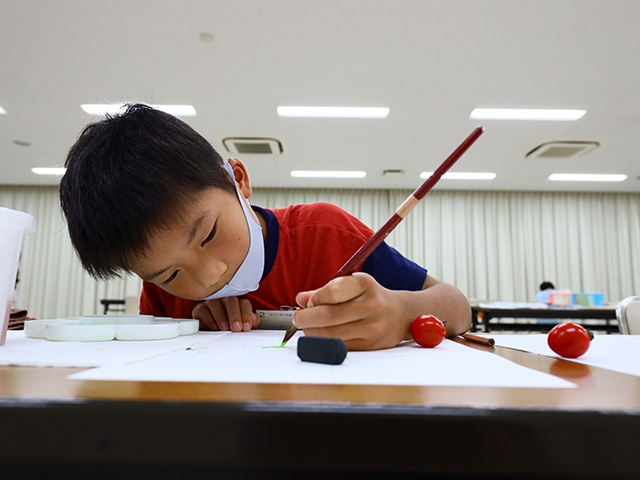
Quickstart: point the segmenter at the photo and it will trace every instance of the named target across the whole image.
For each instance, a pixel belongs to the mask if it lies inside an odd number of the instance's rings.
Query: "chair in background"
[[[124,300],[120,299],[101,299],[100,301],[104,308],[103,314],[105,315],[113,313],[116,314],[135,315],[139,315],[139,296],[127,296]]]
[[[103,313],[105,316],[111,312],[118,313],[120,314],[124,312],[124,300],[118,299],[101,299],[100,302],[104,308]]]
[[[640,335],[640,296],[632,296],[624,299],[617,305],[616,311],[616,315],[619,325],[620,333],[625,334]]]

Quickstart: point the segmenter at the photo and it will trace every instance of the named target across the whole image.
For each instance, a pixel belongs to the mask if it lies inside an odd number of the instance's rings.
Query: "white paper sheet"
[[[69,378],[91,380],[183,381],[198,382],[301,383],[326,384],[422,385],[554,388],[575,388],[574,384],[548,374],[520,366],[494,354],[482,352],[448,340],[433,349],[422,348],[411,342],[391,349],[369,352],[349,352],[343,365],[328,365],[303,362],[297,357],[296,345],[300,332],[283,348],[265,348],[279,345],[284,333],[280,331],[255,331],[246,333],[235,333],[155,357],[118,365],[110,365],[74,374]]]
[[[60,342],[26,337],[23,331],[8,331],[5,345],[0,346],[0,365],[52,367],[94,367],[114,363],[121,363],[163,354],[176,349],[181,349],[204,340],[208,341],[212,339],[211,335],[223,336],[229,333],[199,333],[167,340],[141,341],[72,342]]]
[[[601,334],[596,336],[585,354],[575,359],[566,359],[589,365],[608,369],[624,373],[640,376],[640,335],[633,335]],[[557,358],[563,358],[553,352],[547,344],[547,334],[515,334],[509,335],[495,334],[486,334],[495,339],[496,345],[511,347]]]

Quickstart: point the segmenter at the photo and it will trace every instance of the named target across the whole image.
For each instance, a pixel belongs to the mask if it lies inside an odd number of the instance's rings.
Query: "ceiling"
[[[8,113],[0,116],[0,184],[55,185],[60,178],[33,175],[31,167],[60,166],[82,127],[95,119],[81,110],[80,104],[137,101],[153,104],[192,104],[198,116],[183,118],[227,156],[221,141],[225,137],[273,137],[281,141],[285,151],[279,155],[242,155],[255,187],[414,188],[420,184],[419,172],[434,170],[478,124],[486,131],[451,171],[497,173],[493,181],[441,180],[436,189],[640,192],[640,27],[640,3],[636,0],[433,0],[135,0],[0,0],[0,105]],[[588,111],[578,122],[471,120],[468,114],[477,107],[564,108]],[[279,118],[277,105],[356,106],[389,107],[387,119],[341,119]],[[593,140],[601,146],[577,158],[525,158],[525,154],[543,142]],[[552,182],[546,178],[552,173],[609,173],[629,175],[620,183]],[[289,176],[291,170],[365,170],[365,179],[302,179]],[[382,175],[385,169],[401,169],[405,174],[395,177]]]

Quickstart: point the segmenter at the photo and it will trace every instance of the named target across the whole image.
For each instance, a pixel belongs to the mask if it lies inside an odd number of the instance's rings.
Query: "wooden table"
[[[556,323],[523,323],[509,322],[491,323],[490,320],[494,318],[502,318],[557,319],[569,319],[578,323],[583,323],[588,320],[601,320],[601,322],[587,325],[592,329],[602,330],[612,333],[619,333],[619,328],[614,307],[558,307],[541,305],[537,308],[529,307],[495,307],[488,304],[477,304],[472,306],[472,331],[479,331],[488,332],[492,330],[531,331],[548,332]]]
[[[460,343],[560,377],[578,384],[578,389],[558,389],[269,384],[81,381],[65,378],[81,368],[0,367],[0,464],[3,478],[126,478],[141,475],[145,478],[327,478],[360,475],[364,478],[425,478],[426,473],[441,478],[639,478],[636,457],[640,439],[640,377],[502,347],[485,347],[458,339]]]

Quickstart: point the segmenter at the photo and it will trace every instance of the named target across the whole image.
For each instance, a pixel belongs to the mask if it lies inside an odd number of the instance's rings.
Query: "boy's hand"
[[[349,350],[369,350],[394,347],[406,337],[409,325],[400,297],[399,292],[388,290],[377,283],[375,279],[366,273],[359,272],[349,276],[336,278],[317,290],[299,293],[295,301],[303,308],[294,312],[294,322],[297,327],[304,330],[305,335],[342,338]]]
[[[252,306],[249,300],[241,297],[225,297],[227,298],[208,300],[200,303],[192,310],[192,318],[200,320],[200,328],[204,330],[241,332],[242,331],[247,332],[259,325],[261,319],[252,310]]]

